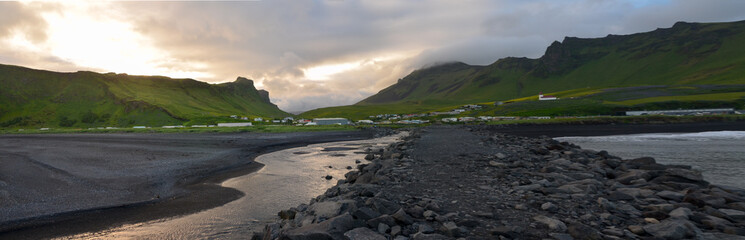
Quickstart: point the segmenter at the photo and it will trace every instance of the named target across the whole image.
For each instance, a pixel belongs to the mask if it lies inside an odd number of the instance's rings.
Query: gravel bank
[[[653,158],[621,159],[607,153],[584,150],[576,146],[546,138],[532,138],[507,135],[477,127],[431,127],[418,130],[408,139],[382,150],[370,149],[369,162],[361,165],[324,194],[305,204],[278,213],[280,220],[254,235],[254,239],[543,239],[742,239],[745,234],[745,191],[711,185],[697,172],[686,166],[660,165]]]

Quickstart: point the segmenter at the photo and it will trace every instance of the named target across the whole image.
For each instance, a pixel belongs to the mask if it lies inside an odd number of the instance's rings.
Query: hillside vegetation
[[[602,92],[611,88],[642,86],[687,86],[692,88],[745,84],[745,21],[725,23],[676,23],[672,28],[658,29],[650,32],[627,35],[609,35],[605,37],[590,39],[567,37],[561,42],[555,42],[548,47],[544,55],[537,59],[508,57],[486,66],[475,66],[457,62],[417,70],[390,86],[350,107],[336,107],[305,112],[302,116],[325,116],[355,108],[359,115],[369,115],[383,113],[403,113],[437,109],[447,105],[455,106],[463,104],[503,101],[536,96],[539,92],[550,93],[589,89]],[[602,103],[630,107],[635,105],[675,100],[694,103],[700,97],[681,97],[649,99],[636,101],[605,102],[598,94],[594,98]],[[742,100],[742,94],[735,93],[722,96],[721,101]],[[387,106],[390,111],[386,112],[380,106]],[[642,95],[629,99],[644,99]],[[716,95],[712,95],[713,100],[718,100]]]
[[[142,125],[155,126],[191,123],[206,124],[231,115],[248,116],[278,117],[290,116],[269,102],[268,92],[255,89],[253,81],[240,77],[234,82],[219,84],[210,84],[190,79],[175,79],[157,76],[131,76],[124,74],[102,74],[90,72],[60,73],[0,64],[0,127],[28,126],[49,127],[61,126],[66,127],[122,126]]]

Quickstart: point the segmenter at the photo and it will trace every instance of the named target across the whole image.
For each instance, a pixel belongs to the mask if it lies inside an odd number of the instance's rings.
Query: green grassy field
[[[251,80],[240,78],[234,82],[219,84],[209,84],[189,79],[176,79],[154,76],[131,76],[124,74],[101,74],[89,72],[61,73],[30,69],[16,66],[0,65],[0,115],[0,127],[21,126],[50,127],[75,127],[82,128],[108,126],[124,127],[138,125],[154,126],[175,125],[198,121],[222,121],[230,115],[253,117],[278,117],[291,116],[273,105],[255,89]]]

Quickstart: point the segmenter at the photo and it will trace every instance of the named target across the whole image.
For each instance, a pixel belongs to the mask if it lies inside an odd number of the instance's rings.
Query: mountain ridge
[[[18,126],[55,126],[78,127],[146,125],[150,126],[165,125],[178,125],[186,123],[211,123],[217,120],[231,115],[248,116],[281,117],[290,115],[269,101],[267,90],[256,90],[252,80],[241,77],[232,82],[212,84],[184,78],[180,79],[161,76],[143,76],[109,73],[97,73],[89,71],[65,72],[57,72],[10,65],[0,64],[0,83],[4,86],[0,91],[0,123],[3,127]]]
[[[425,100],[429,97],[415,95],[418,87],[426,87],[427,91],[420,91],[425,94],[434,93],[435,98],[446,97],[466,100],[456,94],[469,84],[481,87],[489,87],[500,84],[506,87],[505,80],[511,80],[512,89],[520,94],[495,94],[477,97],[479,101],[502,100],[533,95],[533,91],[525,92],[527,85],[533,83],[543,83],[547,80],[566,77],[581,70],[589,64],[613,57],[615,61],[622,60],[628,65],[629,61],[642,60],[668,53],[680,58],[676,66],[694,66],[718,53],[723,46],[734,37],[742,38],[745,34],[745,21],[725,23],[695,23],[679,22],[668,28],[661,28],[649,32],[624,35],[609,35],[599,38],[588,38],[566,37],[560,42],[556,41],[546,48],[545,54],[536,59],[521,57],[509,57],[500,59],[491,64],[483,66],[470,65],[459,62],[455,68],[453,64],[447,64],[416,70],[389,87],[357,103],[357,105],[392,103],[408,100]],[[631,84],[644,84],[640,81],[615,81],[610,84],[593,84],[598,82],[589,76],[586,80],[596,86],[623,86]],[[626,71],[613,71],[612,74],[627,74],[626,78],[632,78],[634,73],[643,74],[645,69],[631,69]],[[544,92],[570,90],[566,88],[548,86]],[[665,67],[654,63],[639,63],[656,70]],[[744,68],[742,54],[738,59],[733,59],[739,68]],[[427,80],[438,80],[446,77],[446,81],[441,81],[427,85]],[[698,80],[690,80],[685,83],[707,82]],[[676,84],[680,82],[668,81],[664,84]]]

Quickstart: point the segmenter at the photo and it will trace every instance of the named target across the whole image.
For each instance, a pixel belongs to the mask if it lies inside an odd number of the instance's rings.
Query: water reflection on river
[[[355,159],[364,162],[362,153],[365,148],[381,148],[400,139],[404,134],[369,140],[317,144],[275,152],[259,156],[256,160],[266,165],[257,172],[228,180],[222,183],[223,186],[237,189],[244,192],[246,196],[223,206],[184,216],[123,226],[98,232],[66,237],[78,239],[248,239],[254,231],[260,231],[265,224],[274,220],[278,211],[299,205],[323,193],[331,187],[349,171],[348,166],[355,168]],[[325,180],[326,175],[334,176],[332,180]]]

